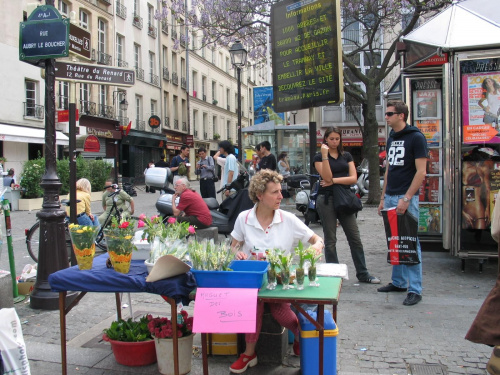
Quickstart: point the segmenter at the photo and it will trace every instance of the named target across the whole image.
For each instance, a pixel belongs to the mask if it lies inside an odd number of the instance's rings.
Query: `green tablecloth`
[[[268,290],[265,285],[259,290],[258,297],[261,298],[267,298],[293,300],[298,300],[302,299],[309,300],[327,301],[331,303],[338,301],[343,278],[335,277],[318,277],[320,287],[312,287],[308,286],[309,282],[306,277],[304,289],[300,290],[295,289],[282,290],[282,285],[277,285],[276,290]]]

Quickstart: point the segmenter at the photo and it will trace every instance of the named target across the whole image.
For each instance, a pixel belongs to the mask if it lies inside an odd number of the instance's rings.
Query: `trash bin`
[[[300,363],[302,375],[317,375],[319,371],[318,355],[319,351],[319,334],[314,325],[307,320],[302,314],[299,314],[300,344]],[[334,375],[337,373],[336,368],[336,354],[338,329],[329,310],[325,310],[324,323],[324,340],[323,363],[324,375]],[[307,312],[315,321],[317,317],[317,312],[307,310]]]

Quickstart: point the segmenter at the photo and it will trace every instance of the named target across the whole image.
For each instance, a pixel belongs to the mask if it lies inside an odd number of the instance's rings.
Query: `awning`
[[[8,125],[4,124],[0,124],[0,141],[20,142],[24,143],[28,143],[45,144],[45,129],[35,128],[23,126]],[[56,145],[69,145],[69,138],[60,131],[56,131]]]

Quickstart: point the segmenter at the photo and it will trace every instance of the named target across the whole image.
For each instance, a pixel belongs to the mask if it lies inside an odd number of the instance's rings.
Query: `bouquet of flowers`
[[[156,338],[173,338],[173,325],[172,321],[168,318],[164,317],[159,317],[153,318],[152,315],[148,315],[148,321],[149,319],[148,327],[151,334]],[[188,313],[184,310],[180,310],[182,311],[177,315],[177,335],[180,339],[180,337],[188,336],[192,334],[193,322],[193,317],[188,317]]]
[[[147,240],[148,244],[154,242],[155,237],[163,238],[164,236],[165,226],[163,222],[162,217],[158,215],[152,216],[151,218],[147,218],[145,214],[140,214],[138,224],[138,229],[142,229],[143,233],[141,239],[142,240]]]
[[[209,241],[205,240],[201,242],[193,241],[188,244],[188,249],[193,268],[197,270],[216,271],[230,271],[229,264],[234,258],[234,254],[231,249],[229,242],[225,242],[221,244],[215,244],[213,240]]]
[[[137,249],[133,242],[135,231],[135,221],[123,218],[119,221],[113,216],[110,227],[104,229],[109,256],[114,269],[118,272],[123,273],[128,273],[132,256],[132,251]]]
[[[187,222],[181,222],[177,221],[175,217],[170,217],[167,221],[167,226],[165,227],[164,238],[172,240],[182,239],[188,236],[188,235],[195,234],[195,227],[191,225]]]
[[[69,224],[68,227],[72,243],[73,250],[75,254],[77,261],[80,270],[87,270],[92,268],[93,259],[95,254],[95,240],[98,233],[99,227],[95,226],[86,226],[75,224]]]

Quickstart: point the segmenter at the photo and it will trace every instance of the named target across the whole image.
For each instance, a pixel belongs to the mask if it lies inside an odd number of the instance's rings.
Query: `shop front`
[[[404,38],[405,65],[399,82],[389,94],[389,98],[398,96],[410,106],[409,123],[420,128],[427,140],[429,149],[429,159],[427,165],[427,176],[420,190],[419,236],[423,240],[442,242],[444,248],[463,259],[470,258],[482,259],[497,256],[497,246],[490,234],[492,212],[497,195],[500,189],[500,133],[499,129],[500,101],[500,28],[497,23],[489,21],[489,16],[497,13],[494,4],[468,1],[454,4]],[[463,25],[475,25],[470,30]]]

